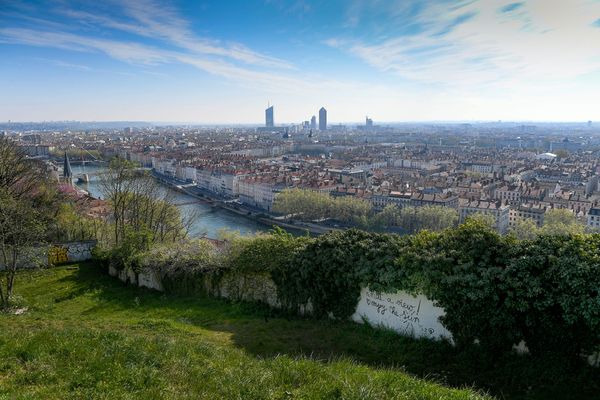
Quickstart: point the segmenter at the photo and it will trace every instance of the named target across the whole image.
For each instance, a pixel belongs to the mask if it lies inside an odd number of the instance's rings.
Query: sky
[[[236,0],[203,1],[199,0],[116,0],[88,1],[0,0],[0,121],[22,121],[65,120],[100,121],[128,120],[220,124],[264,123],[264,110],[269,103],[275,107],[275,124],[296,123],[309,119],[324,105],[330,122],[363,121],[368,114],[376,123],[411,121],[577,121],[600,120],[600,0]]]

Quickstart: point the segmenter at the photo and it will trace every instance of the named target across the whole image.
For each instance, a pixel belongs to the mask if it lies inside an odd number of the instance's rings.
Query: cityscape
[[[482,400],[597,399],[600,392],[600,4],[599,0],[257,0],[239,1],[143,0],[14,0],[0,4],[0,399],[323,399]]]
[[[273,210],[277,194],[292,189],[311,191],[335,198],[352,197],[368,203],[369,214],[375,215],[390,205],[400,209],[404,207],[438,206],[455,210],[458,224],[473,214],[490,215],[497,231],[505,235],[522,220],[531,220],[540,229],[544,224],[544,215],[551,210],[567,210],[581,227],[591,231],[599,228],[600,196],[599,179],[600,129],[593,122],[526,124],[506,122],[377,125],[368,116],[361,125],[327,124],[327,110],[322,107],[313,119],[296,124],[275,124],[275,107],[271,105],[265,111],[265,125],[260,127],[129,126],[119,129],[86,128],[86,123],[64,123],[74,125],[67,130],[55,130],[37,123],[38,129],[16,130],[8,124],[2,124],[2,135],[12,139],[24,153],[35,159],[44,160],[57,182],[74,184],[67,189],[81,202],[93,204],[95,209],[107,210],[108,204],[97,189],[91,193],[85,189],[112,157],[117,156],[135,163],[175,190],[216,207],[236,213],[237,220],[255,219],[267,228],[273,224],[318,232],[356,225],[356,221],[341,221],[326,213],[311,221],[287,220]],[[65,151],[69,154],[71,165],[78,165],[78,174],[69,173],[67,183],[63,166]],[[403,227],[390,224],[386,229],[403,233]],[[226,227],[236,230],[235,224]]]

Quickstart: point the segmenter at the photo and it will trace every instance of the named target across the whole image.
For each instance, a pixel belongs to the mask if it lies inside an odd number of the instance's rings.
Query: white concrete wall
[[[361,323],[365,321],[373,326],[379,326],[391,329],[403,335],[415,337],[424,337],[434,339],[451,338],[451,333],[445,329],[438,319],[445,314],[443,309],[434,305],[432,301],[422,295],[414,296],[402,291],[395,293],[376,293],[364,287],[361,292],[361,297],[356,310],[352,318],[355,322]]]
[[[164,287],[161,281],[159,276],[153,271],[143,271],[138,274],[138,286],[153,289],[159,291],[164,291]]]
[[[441,323],[439,318],[445,314],[445,310],[434,305],[433,301],[422,295],[414,296],[401,290],[395,293],[377,293],[363,287],[356,310],[351,319],[358,323],[367,323],[375,327],[391,329],[402,335],[418,338],[425,338],[437,340],[444,339],[452,340],[452,335]],[[204,284],[206,291],[210,296],[225,298],[237,301],[260,301],[276,308],[282,307],[277,295],[277,289],[275,284],[267,274],[250,274],[243,276],[236,274],[229,274],[220,279],[218,287],[212,287],[209,275],[205,280]],[[132,271],[119,271],[109,266],[109,275],[117,277],[122,281],[164,292],[164,287],[158,274],[152,271],[146,271],[136,274]],[[596,367],[600,366],[600,353],[595,353],[586,357],[589,364]],[[527,345],[523,341],[512,347],[519,353],[528,353]],[[310,302],[305,306],[301,307],[299,314],[312,313],[312,306]]]

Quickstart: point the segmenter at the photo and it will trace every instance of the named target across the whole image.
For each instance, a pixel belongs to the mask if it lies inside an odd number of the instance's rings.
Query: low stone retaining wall
[[[435,306],[433,301],[423,295],[414,296],[404,291],[399,291],[395,293],[378,293],[363,287],[355,312],[351,318],[356,323],[368,323],[372,327],[390,329],[404,336],[437,340],[445,339],[452,341],[452,335],[441,323],[439,318],[446,314],[443,308]],[[244,275],[234,274],[227,274],[220,278],[218,285],[213,285],[209,278],[204,281],[204,290],[208,295],[237,301],[256,301],[264,303],[274,308],[280,308],[281,304],[277,295],[277,287],[268,274],[257,274]],[[138,274],[131,270],[118,271],[110,266],[108,273],[126,283],[159,291],[165,290],[159,275],[152,271],[144,271]],[[596,353],[586,357],[589,364],[596,367],[600,367],[600,354]],[[513,347],[519,353],[528,353],[526,343],[522,342]],[[301,314],[312,312],[312,305],[308,304],[300,309]]]
[[[381,327],[394,330],[400,334],[420,338],[424,337],[432,339],[451,339],[451,334],[439,323],[439,317],[445,314],[443,309],[435,306],[431,300],[421,295],[416,297],[402,291],[393,294],[389,293],[376,293],[364,288],[352,320],[359,323],[367,323],[375,327]],[[227,274],[220,278],[216,286],[208,278],[203,282],[204,290],[208,295],[238,301],[250,301],[261,302],[275,308],[281,308],[281,303],[278,298],[276,285],[268,275],[256,273],[244,275],[236,274]],[[161,291],[165,291],[159,275],[152,271],[143,271],[137,274],[131,270],[119,270],[109,267],[109,274],[118,278],[125,283]],[[300,309],[301,314],[310,313],[312,308],[310,303]]]
[[[94,239],[87,241],[78,241],[52,244],[48,249],[47,254],[47,259],[48,265],[56,265],[73,262],[79,262],[92,259],[92,251],[97,243]]]
[[[87,241],[77,241],[60,243],[56,243],[46,246],[35,247],[24,253],[21,259],[19,259],[19,269],[31,269],[35,268],[55,266],[68,263],[87,261],[92,259],[92,251],[97,243],[95,240],[89,240]],[[4,265],[0,264],[0,270],[4,270]]]
[[[420,338],[423,337],[433,339],[452,339],[451,333],[439,322],[439,318],[445,314],[444,309],[434,305],[433,301],[422,295],[413,296],[401,290],[396,293],[378,293],[371,291],[367,288],[363,288],[356,310],[352,317],[355,322],[362,323],[366,322],[373,326],[378,326],[393,330],[402,335]]]

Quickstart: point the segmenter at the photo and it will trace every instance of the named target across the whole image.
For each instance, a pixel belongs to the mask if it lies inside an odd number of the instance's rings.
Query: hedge
[[[475,341],[482,348],[498,353],[510,350],[513,344],[524,340],[533,355],[550,351],[573,358],[596,351],[600,348],[600,234],[557,236],[543,235],[530,240],[519,241],[510,236],[501,236],[481,221],[470,220],[456,228],[434,233],[424,231],[410,237],[353,230],[331,232],[315,238],[293,236],[280,230],[249,238],[231,237],[220,247],[189,243],[170,250],[163,248],[150,250],[135,257],[137,268],[150,268],[158,272],[172,291],[196,292],[208,274],[214,283],[226,272],[243,274],[254,273],[268,273],[277,286],[279,300],[286,309],[295,312],[310,301],[315,318],[347,318],[354,312],[363,286],[381,292],[405,291],[424,294],[447,312],[440,322],[452,333],[455,344],[460,347],[472,346]]]

